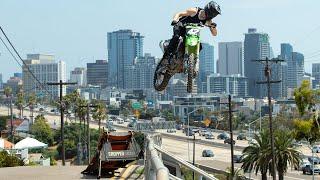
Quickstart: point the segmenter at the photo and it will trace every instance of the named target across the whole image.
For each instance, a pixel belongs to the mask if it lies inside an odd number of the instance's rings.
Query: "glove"
[[[209,27],[216,28],[217,24],[215,23],[211,23],[209,26]]]
[[[174,20],[171,22],[171,26],[174,26],[179,22]]]

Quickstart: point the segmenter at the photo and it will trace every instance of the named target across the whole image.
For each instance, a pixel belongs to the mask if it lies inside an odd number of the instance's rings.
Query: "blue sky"
[[[181,11],[189,7],[203,6],[209,1],[199,0],[91,0],[50,0],[1,0],[0,11],[0,24],[6,32],[22,56],[26,57],[26,53],[45,53],[54,54],[58,60],[64,60],[67,64],[67,69],[70,70],[77,66],[85,66],[87,62],[92,62],[96,59],[107,59],[107,47],[106,38],[107,32],[123,29],[131,29],[141,33],[145,36],[144,43],[144,52],[148,52],[156,56],[161,56],[161,52],[158,46],[158,41],[171,37],[172,29],[169,24],[175,12]],[[312,0],[216,0],[221,6],[223,14],[215,20],[218,25],[218,37],[210,37],[210,32],[206,28],[202,32],[202,40],[217,47],[218,42],[231,41],[243,41],[248,28],[252,27],[257,28],[259,32],[269,33],[275,56],[279,54],[281,42],[291,43],[294,47],[294,51],[302,52],[306,58],[306,71],[311,71],[311,63],[320,62],[320,23],[318,19],[320,15],[320,1]],[[6,79],[22,69],[13,60],[0,43],[0,70]],[[218,59],[216,47],[215,59]]]

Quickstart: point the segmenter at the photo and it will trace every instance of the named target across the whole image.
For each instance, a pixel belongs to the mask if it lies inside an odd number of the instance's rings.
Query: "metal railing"
[[[161,143],[161,137],[156,134],[154,135],[146,135],[145,140],[145,149],[146,147],[145,156],[145,179],[152,180],[169,180],[169,172],[167,168],[164,165],[162,161],[161,156],[159,156],[158,152],[155,148],[155,144],[156,142],[159,146]]]
[[[146,142],[145,161],[145,178],[149,180],[149,179],[152,180],[157,179],[155,180],[181,179],[170,174],[169,173],[168,169],[164,166],[161,156],[163,154],[170,157],[171,159],[175,161],[180,165],[182,165],[186,167],[192,171],[207,179],[217,180],[214,176],[207,173],[199,168],[180,158],[161,148],[162,138],[161,139],[161,134],[150,134],[146,135],[145,142]],[[161,154],[157,153],[160,152]]]

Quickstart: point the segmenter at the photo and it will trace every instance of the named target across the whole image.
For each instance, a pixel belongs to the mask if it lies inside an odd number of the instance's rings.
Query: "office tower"
[[[217,69],[217,73],[221,74],[222,75],[228,75],[237,74],[244,75],[243,52],[243,43],[241,42],[220,42],[219,45],[219,58],[217,64],[218,65]]]
[[[264,71],[264,67],[261,63],[252,61],[255,60],[264,59],[269,58],[270,54],[270,47],[269,38],[268,34],[264,33],[258,33],[256,29],[250,29],[249,28],[248,33],[245,34],[244,49],[244,73],[246,78],[247,76],[248,80],[248,95],[255,98],[261,98],[266,96],[267,95],[266,86],[263,84],[256,84],[256,82],[261,81],[265,81]]]
[[[76,67],[75,69],[70,72],[70,82],[76,82],[77,84],[77,86],[86,86],[87,82],[87,70],[84,68]]]
[[[126,82],[125,84],[125,79],[127,79],[129,75],[129,71],[127,69],[133,65],[135,58],[143,56],[143,38],[144,38],[141,34],[137,32],[133,32],[132,30],[119,30],[117,31],[111,32],[107,34],[108,57],[109,69],[109,86],[113,86],[121,89],[121,88],[125,89],[128,88]]]
[[[49,86],[45,83],[50,82],[57,82],[61,80],[64,82],[66,81],[66,65],[64,61],[60,61],[56,62],[53,55],[37,54],[28,54],[25,61],[26,65],[23,65],[22,71],[23,89],[25,93],[35,92],[37,96],[42,96],[46,95],[50,96],[52,95],[48,95],[44,88],[48,90],[54,97],[59,97],[59,86]],[[35,76],[41,83],[44,86],[40,86],[30,73],[27,68],[28,67]],[[63,94],[67,93],[66,92],[66,88],[64,85],[63,90]]]
[[[108,62],[105,60],[96,60],[96,62],[94,63],[87,63],[87,85],[90,85],[101,86],[101,88],[104,88],[108,86]]]

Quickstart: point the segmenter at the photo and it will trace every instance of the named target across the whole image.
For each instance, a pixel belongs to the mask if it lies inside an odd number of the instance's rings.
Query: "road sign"
[[[132,104],[132,108],[135,109],[141,109],[141,104],[139,102],[135,102],[133,103]]]
[[[206,118],[203,122],[207,128],[210,124],[211,122],[211,120],[210,119]]]

